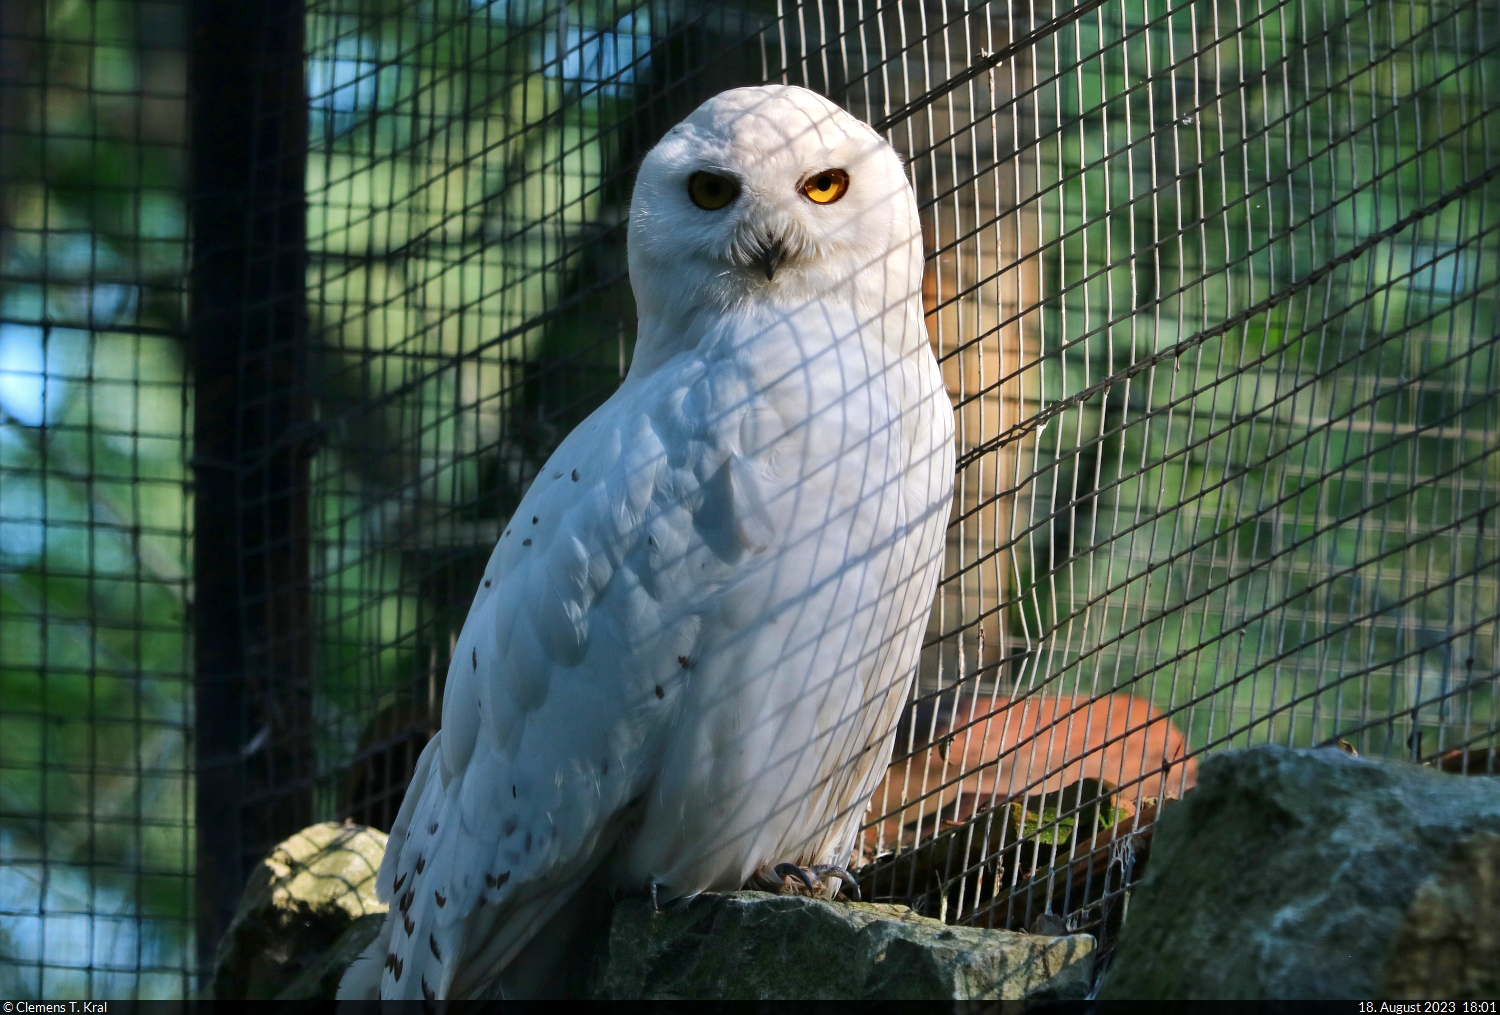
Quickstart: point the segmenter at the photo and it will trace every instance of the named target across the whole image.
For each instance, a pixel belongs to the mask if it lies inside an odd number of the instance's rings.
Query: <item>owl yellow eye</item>
[[[802,186],[801,191],[807,198],[815,203],[824,205],[834,203],[843,197],[849,187],[849,175],[843,169],[828,169],[815,174],[806,180]]]
[[[692,174],[688,182],[688,190],[690,198],[697,207],[710,211],[722,209],[734,200],[739,191],[738,185],[730,179],[714,174],[700,171]]]

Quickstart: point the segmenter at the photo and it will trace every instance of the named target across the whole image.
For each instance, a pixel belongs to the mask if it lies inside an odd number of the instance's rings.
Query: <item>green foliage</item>
[[[1114,786],[1102,780],[1083,778],[1054,792],[1025,797],[1023,803],[1015,804],[1011,820],[1013,827],[1012,841],[1026,839],[1061,849],[1076,841],[1087,842],[1098,830],[1111,827],[1124,814],[1114,803]]]
[[[1084,20],[1037,69],[1042,120],[1067,124],[1056,140],[1042,139],[1035,201],[1048,223],[1039,253],[1044,293],[1037,365],[1043,399],[1062,399],[1150,355],[1180,347],[1180,355],[1100,390],[1037,436],[1038,474],[1020,493],[1038,531],[1019,569],[1022,600],[1010,630],[1036,644],[1047,665],[1020,676],[1062,694],[1128,689],[1178,711],[1195,747],[1266,740],[1316,744],[1342,732],[1373,753],[1404,753],[1409,731],[1426,729],[1429,751],[1495,728],[1497,544],[1480,519],[1497,494],[1495,290],[1500,270],[1491,180],[1343,265],[1324,268],[1359,242],[1473,180],[1490,161],[1487,145],[1500,120],[1485,84],[1500,66],[1474,39],[1490,5],[1453,3],[1251,8],[1216,0],[1130,0]],[[1246,322],[1202,340],[1195,337],[1258,305]]]
[[[182,187],[184,95],[181,10],[167,5],[20,0],[8,25],[32,27],[30,44],[6,40],[7,79],[31,85],[4,95],[5,136],[0,155],[0,508],[0,854],[0,910],[0,991],[10,996],[173,997],[190,990],[192,909],[191,650],[188,634],[189,514],[186,463],[190,416],[181,345],[186,234]]]

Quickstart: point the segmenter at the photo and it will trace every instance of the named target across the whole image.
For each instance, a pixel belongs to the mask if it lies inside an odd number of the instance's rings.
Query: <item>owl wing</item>
[[[376,969],[384,998],[462,997],[484,988],[600,863],[651,784],[698,633],[696,602],[743,567],[773,537],[758,497],[744,487],[735,452],[714,437],[736,429],[727,417],[682,430],[682,385],[677,399],[623,390],[565,440],[528,492],[493,553],[453,654],[445,687],[442,729],[423,753],[392,833],[376,889],[393,906],[380,938],[344,979],[341,996],[370,996]],[[674,421],[642,404],[677,406]]]

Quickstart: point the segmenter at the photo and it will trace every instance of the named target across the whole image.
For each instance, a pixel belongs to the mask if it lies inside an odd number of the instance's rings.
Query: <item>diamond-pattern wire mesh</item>
[[[217,813],[256,812],[237,832],[242,864],[254,860],[304,810],[388,826],[416,753],[435,725],[448,653],[495,537],[552,446],[615,386],[629,360],[634,323],[623,261],[623,216],[637,159],[674,121],[720,88],[772,79],[808,84],[877,124],[908,159],[929,243],[928,324],[960,416],[959,484],[946,573],[914,697],[863,842],[866,890],[952,920],[1026,927],[1048,908],[1082,929],[1119,919],[1113,903],[1144,853],[1155,811],[1193,782],[1199,751],[1268,740],[1431,759],[1457,746],[1493,743],[1497,599],[1492,506],[1497,448],[1492,157],[1495,78],[1494,0],[1446,4],[1104,3],[507,4],[327,1],[306,8],[306,226],[258,249],[306,262],[305,383],[315,421],[270,434],[271,449],[311,445],[307,575],[261,567],[265,548],[287,537],[247,525],[234,567],[261,571],[241,624],[310,592],[311,619],[281,643],[310,645],[309,686],[268,684],[238,724],[247,798],[209,800]],[[80,749],[54,733],[66,667],[51,656],[15,664],[6,632],[4,725],[52,745],[24,755],[5,735],[5,835],[53,836],[6,870],[4,969],[68,991],[59,967],[102,970],[117,958],[38,943],[125,911],[142,942],[116,963],[143,993],[171,991],[138,971],[182,966],[187,934],[151,936],[187,912],[186,746],[159,771],[140,765],[134,741]],[[179,614],[147,601],[125,653],[137,687],[178,687],[138,708],[94,698],[94,725],[186,738],[186,633]],[[111,751],[182,801],[141,793],[120,847],[83,819],[66,850],[53,830]],[[118,856],[181,890],[165,903],[138,887],[74,904],[29,885]],[[14,266],[25,233],[11,197],[26,176],[7,155],[6,323],[51,327],[10,308],[34,278]],[[61,588],[56,558],[6,559],[4,581]],[[247,364],[303,334],[244,323],[237,338]],[[182,488],[185,380],[172,357],[177,428],[163,483]],[[13,368],[4,375],[36,378],[25,391],[90,392],[95,377]],[[187,509],[182,503],[161,526],[185,596]],[[41,527],[50,553],[64,526],[7,498],[0,521]],[[120,188],[144,208],[181,198],[171,176]],[[5,600],[3,619],[59,630],[61,601],[25,612]],[[0,462],[0,488],[14,492],[58,469]],[[76,260],[43,273],[75,288],[114,276]],[[120,233],[183,244],[154,209]],[[18,807],[10,787],[56,786],[67,790]],[[52,39],[57,27],[17,32],[7,4],[6,39]],[[64,431],[11,419],[5,432],[54,437]],[[253,459],[249,501],[265,496],[264,456]],[[174,36],[141,73],[170,73]],[[61,133],[50,104],[27,131]],[[175,670],[143,646],[181,652]],[[62,479],[101,473],[98,457]],[[300,765],[315,757],[311,801]],[[204,897],[238,895],[218,878]]]
[[[0,994],[8,999],[174,997],[190,991],[193,972],[192,669],[188,617],[191,522],[185,484],[191,413],[182,344],[186,231],[182,184],[185,148],[184,9],[179,3],[7,1],[0,5]]]
[[[616,388],[628,366],[634,326],[624,255],[624,219],[635,164],[655,140],[708,94],[762,76],[753,12],[722,5],[587,4],[576,8],[413,4],[382,9],[333,1],[309,6],[308,73],[313,138],[308,163],[309,295],[315,383],[326,442],[313,464],[314,570],[318,643],[319,808],[385,828],[392,822],[417,754],[437,723],[449,655],[494,544],[523,492],[561,438]]]
[[[915,181],[928,188],[933,260],[931,329],[960,410],[960,494],[923,690],[906,736],[912,756],[894,768],[868,840],[874,853],[918,847],[880,863],[876,892],[973,922],[1027,927],[1044,910],[1094,929],[1134,862],[1128,837],[1195,780],[1198,751],[1266,741],[1308,746],[1342,739],[1360,752],[1426,759],[1491,738],[1496,728],[1496,542],[1484,529],[1496,475],[1495,226],[1485,200],[1494,191],[1495,54],[1484,5],[1222,5],[1084,5],[1011,23],[991,53],[1045,25],[1047,40],[946,95],[907,120]]]
[[[311,291],[324,411],[336,423],[315,467],[324,809],[388,823],[415,754],[433,727],[449,650],[496,535],[549,450],[623,375],[633,324],[623,265],[623,219],[635,160],[686,110],[726,85],[782,80],[822,90],[880,127],[908,160],[929,243],[928,325],[960,418],[958,491],[946,570],[915,695],[863,843],[866,891],[951,919],[1027,927],[1045,910],[1097,929],[1134,867],[1157,809],[1193,784],[1200,751],[1266,741],[1429,759],[1495,733],[1496,538],[1484,527],[1496,480],[1494,161],[1494,4],[1108,3],[1058,5],[812,4],[793,6],[594,5],[382,8],[379,17],[347,2],[311,8],[309,77],[316,128],[309,168]]]

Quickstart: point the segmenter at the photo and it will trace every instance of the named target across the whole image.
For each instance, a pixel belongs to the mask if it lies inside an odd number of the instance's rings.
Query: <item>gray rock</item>
[[[706,895],[653,910],[645,900],[627,899],[617,904],[598,974],[596,995],[612,999],[768,999],[1009,999],[1086,997],[1093,976],[1094,938],[1084,935],[1049,937],[949,925],[913,914],[907,907],[824,901],[797,896],[746,891]]]
[[[375,877],[385,850],[387,835],[374,829],[330,822],[308,827],[281,843],[259,864],[249,880],[231,925],[220,943],[216,957],[212,992],[216,999],[256,999],[333,997],[327,985],[336,986],[338,977],[359,950],[353,944],[362,937],[371,941],[388,906],[375,898]]]
[[[1281,999],[1494,997],[1500,963],[1500,897],[1500,780],[1455,776],[1410,764],[1353,757],[1334,749],[1296,751],[1265,746],[1211,756],[1201,767],[1198,788],[1161,815],[1149,870],[1133,893],[1121,936],[1100,994],[1104,998]]]

